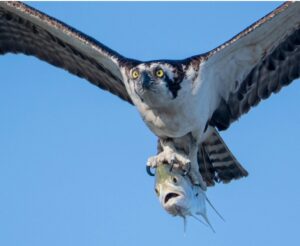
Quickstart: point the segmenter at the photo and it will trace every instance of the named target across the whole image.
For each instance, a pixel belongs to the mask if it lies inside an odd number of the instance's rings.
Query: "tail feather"
[[[229,183],[232,179],[238,179],[242,177],[247,177],[248,173],[236,159],[230,151],[216,130],[214,130],[210,137],[204,142],[199,146],[198,156],[199,168],[202,176],[206,182],[207,186],[213,186],[217,182]]]

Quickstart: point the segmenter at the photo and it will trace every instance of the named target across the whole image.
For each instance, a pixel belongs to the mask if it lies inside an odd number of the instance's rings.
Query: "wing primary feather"
[[[86,35],[62,22],[20,2],[0,2],[0,54],[13,53],[17,54],[21,53],[28,55],[34,56],[57,67],[63,68],[71,73],[87,80],[100,88],[108,91],[131,103],[132,102],[126,90],[121,73],[121,68],[125,66],[133,66],[140,62],[136,60],[126,58],[92,38]]]
[[[236,121],[241,115],[245,114],[253,107],[259,104],[259,102],[270,97],[271,94],[279,92],[283,87],[288,85],[300,76],[300,3],[286,3],[270,14],[268,18],[264,18],[257,22],[263,29],[263,24],[267,24],[267,19],[271,25],[279,26],[281,23],[276,19],[280,18],[288,23],[290,28],[286,30],[282,28],[280,30],[287,33],[283,36],[277,37],[276,44],[268,48],[269,50],[261,54],[261,58],[257,62],[244,77],[240,83],[238,88],[233,90],[230,85],[235,82],[227,81],[228,97],[220,98],[220,102],[212,114],[210,125],[217,127],[220,130],[226,130],[232,122]],[[241,34],[240,42],[247,42],[242,40],[247,38],[246,34]],[[236,54],[230,59],[239,59],[238,48]],[[254,23],[254,27],[250,28],[254,34],[257,28]],[[233,45],[238,44],[239,40],[229,42]],[[259,42],[268,42],[268,36]],[[245,72],[242,67],[237,72],[241,73]],[[248,49],[242,46],[240,46],[240,49]],[[256,46],[261,45],[258,42]],[[290,11],[285,14],[288,9]]]

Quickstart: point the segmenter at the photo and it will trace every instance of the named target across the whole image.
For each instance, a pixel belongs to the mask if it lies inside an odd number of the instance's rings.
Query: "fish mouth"
[[[172,192],[170,193],[169,193],[165,196],[164,203],[167,204],[170,199],[175,198],[181,196],[177,193]]]

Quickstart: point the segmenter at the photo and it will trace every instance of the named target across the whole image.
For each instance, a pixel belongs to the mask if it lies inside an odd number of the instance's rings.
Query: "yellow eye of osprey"
[[[164,75],[164,71],[161,69],[157,69],[155,73],[158,78],[162,78]]]
[[[134,69],[136,70],[133,70],[131,74],[133,79],[137,79],[138,78],[140,74],[138,70]]]

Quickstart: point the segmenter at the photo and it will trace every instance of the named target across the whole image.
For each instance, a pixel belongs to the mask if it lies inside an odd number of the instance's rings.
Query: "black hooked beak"
[[[153,81],[152,80],[149,75],[145,72],[141,75],[143,76],[142,79],[142,87],[145,89],[149,89]]]

